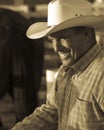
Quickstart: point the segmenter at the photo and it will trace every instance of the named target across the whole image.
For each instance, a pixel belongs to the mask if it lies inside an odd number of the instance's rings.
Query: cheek
[[[73,60],[76,60],[78,58],[79,52],[78,54],[79,51],[76,47],[75,45],[75,47],[73,46],[72,45],[70,53]]]
[[[68,39],[61,39],[61,45],[65,47],[66,48],[70,48],[71,46],[71,41]]]

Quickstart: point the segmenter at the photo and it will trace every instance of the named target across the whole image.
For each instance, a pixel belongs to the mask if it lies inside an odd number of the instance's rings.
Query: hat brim
[[[80,26],[87,26],[92,27],[96,30],[95,31],[99,32],[103,32],[104,30],[104,16],[95,15],[91,16],[93,15],[89,16],[82,16],[70,19],[71,20],[64,21],[64,22],[54,26],[49,26],[48,28],[47,23],[48,22],[41,22],[32,24],[28,29],[26,33],[27,37],[31,39],[38,39],[48,35],[54,32],[55,32],[68,28]]]

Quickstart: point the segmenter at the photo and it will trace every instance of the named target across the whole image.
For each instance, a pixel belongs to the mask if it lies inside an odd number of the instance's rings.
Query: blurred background
[[[40,82],[40,86],[36,86],[39,87],[38,95],[38,99],[37,106],[39,106],[44,103],[45,103],[46,96],[48,91],[49,91],[50,87],[54,81],[56,77],[58,69],[61,64],[61,62],[57,54],[55,54],[53,49],[52,46],[51,41],[50,41],[46,38],[44,38],[43,41],[43,49],[44,47],[43,60],[42,62],[43,68]],[[3,8],[15,11],[19,13],[24,17],[33,23],[43,21],[47,21],[47,11],[48,3],[52,0],[0,0],[0,8]],[[89,0],[87,1],[91,2],[93,9],[93,13],[97,15],[97,14],[101,14],[104,15],[104,0]],[[34,58],[33,60],[35,60]]]

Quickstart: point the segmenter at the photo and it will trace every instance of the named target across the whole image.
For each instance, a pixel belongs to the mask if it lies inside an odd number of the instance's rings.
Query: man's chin
[[[72,66],[75,62],[75,60],[70,58],[69,60],[69,58],[64,60],[61,59],[62,62],[64,66]]]
[[[64,66],[68,66],[71,65],[71,61],[64,61],[62,62]]]

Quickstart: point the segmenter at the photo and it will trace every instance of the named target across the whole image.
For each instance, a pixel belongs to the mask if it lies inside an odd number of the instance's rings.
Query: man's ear
[[[86,27],[85,30],[85,36],[86,40],[87,40],[91,43],[96,43],[96,39],[94,30],[92,30],[94,29],[90,27]]]

